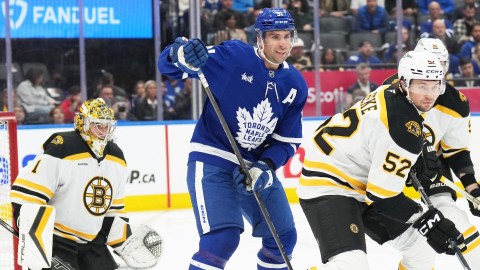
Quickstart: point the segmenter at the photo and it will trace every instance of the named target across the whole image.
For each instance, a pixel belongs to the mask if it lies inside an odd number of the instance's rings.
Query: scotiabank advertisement
[[[304,111],[304,116],[316,116],[317,96],[320,96],[321,115],[325,116],[329,116],[335,113],[336,106],[340,101],[342,94],[347,92],[348,87],[354,84],[357,79],[354,69],[347,71],[330,71],[320,72],[320,87],[321,91],[318,95],[315,91],[315,72],[302,72],[307,84],[309,91],[307,102]],[[462,93],[466,95],[469,100],[471,112],[480,112],[480,88],[458,88]],[[388,77],[396,73],[396,69],[383,69],[381,70],[372,70],[370,80],[380,85]]]

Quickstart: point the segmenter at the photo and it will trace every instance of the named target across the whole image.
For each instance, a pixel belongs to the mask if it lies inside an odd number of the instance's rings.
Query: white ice
[[[130,213],[132,224],[147,224],[158,230],[164,240],[164,247],[162,256],[158,264],[152,269],[165,270],[178,270],[187,269],[192,255],[197,251],[198,237],[194,221],[193,211],[189,209],[176,210]],[[321,263],[319,251],[309,226],[299,204],[291,204],[294,215],[298,234],[298,241],[293,254],[293,258],[291,262],[293,269],[304,270]],[[251,229],[246,222],[246,231],[242,234],[240,245],[228,263],[225,269],[230,270],[256,270],[256,254],[261,244],[260,240],[251,236]],[[397,270],[401,255],[388,245],[381,246],[367,238],[367,251],[371,270]],[[458,260],[455,256],[437,255],[435,270],[448,270],[463,269]],[[476,225],[480,225],[480,219],[471,215],[467,203],[464,199],[459,199],[458,204],[470,214],[472,222]]]

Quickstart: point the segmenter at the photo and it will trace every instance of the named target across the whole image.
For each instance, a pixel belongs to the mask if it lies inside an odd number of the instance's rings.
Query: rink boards
[[[120,145],[124,152],[130,172],[130,177],[127,182],[126,196],[126,206],[128,211],[160,210],[186,208],[191,207],[186,182],[186,167],[189,149],[189,141],[195,125],[195,121],[176,121],[172,122],[146,122],[119,123],[115,134],[115,141]],[[23,126],[18,129],[19,166],[23,167],[34,159],[35,155],[41,152],[41,145],[53,132],[73,130],[73,125],[40,125],[38,126]],[[301,170],[304,150],[301,146],[298,151],[285,166],[277,170],[277,174],[284,185],[290,202],[299,202],[295,190]],[[480,115],[472,115],[471,156],[476,168],[480,171]],[[304,137],[308,138],[318,126],[322,123],[325,118],[306,118],[303,122],[303,131]],[[412,197],[418,198],[418,194],[412,189],[407,189],[405,192]]]

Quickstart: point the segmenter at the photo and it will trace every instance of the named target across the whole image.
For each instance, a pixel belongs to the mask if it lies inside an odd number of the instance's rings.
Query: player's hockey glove
[[[468,201],[471,213],[476,216],[479,217],[480,217],[480,205],[475,206],[472,202]],[[476,188],[471,191],[470,194],[478,200],[480,200],[480,188]]]
[[[233,177],[237,187],[237,191],[243,194],[251,195],[253,190],[258,192],[267,188],[271,186],[275,178],[274,172],[265,161],[261,160],[254,163],[252,167],[248,170],[253,182],[250,184],[247,183],[247,179],[246,175],[243,171],[240,166],[236,167],[233,173]]]
[[[191,74],[197,74],[200,70],[201,67],[205,65],[208,58],[208,52],[206,46],[200,39],[196,38],[188,39],[188,40],[184,37],[177,37],[172,45],[171,45],[169,54],[170,58],[174,64],[184,72]]]
[[[463,236],[456,228],[454,224],[451,220],[445,218],[442,213],[435,208],[432,208],[423,214],[412,226],[417,229],[421,235],[425,236],[429,245],[438,253],[445,253],[451,255],[455,254],[455,252],[452,248],[450,244],[450,239],[455,241],[458,247],[461,251],[465,251],[466,247]]]
[[[415,164],[411,168],[416,174],[420,182],[424,183],[425,181],[432,182],[436,179],[438,174],[440,173],[441,163],[438,157],[435,152],[430,152],[426,151],[426,147],[424,148],[423,154],[419,156]],[[407,186],[412,186],[412,181],[409,176],[406,183]]]

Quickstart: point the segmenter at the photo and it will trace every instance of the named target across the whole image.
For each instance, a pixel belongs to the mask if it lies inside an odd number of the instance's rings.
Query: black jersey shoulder
[[[434,106],[442,110],[438,106],[444,107],[460,115],[462,118],[467,117],[470,113],[469,106],[469,102],[466,96],[454,87],[447,83],[446,85],[446,89],[444,94],[439,96]]]
[[[422,133],[423,125],[423,118],[421,117],[416,109],[398,89],[391,86],[384,90],[384,100],[379,102],[384,102],[385,104],[383,108],[385,112],[388,123],[388,130],[391,137],[397,145],[414,154],[418,154],[422,151],[423,139]]]
[[[105,155],[111,155],[120,159],[126,162],[125,159],[123,152],[117,144],[112,141],[109,141],[106,148],[105,153]]]
[[[398,73],[396,73],[392,75],[387,78],[383,81],[382,85],[387,85],[396,83],[398,80]]]
[[[89,152],[88,146],[83,140],[78,132],[74,131],[70,131],[66,132],[60,132],[54,133],[45,141],[43,145],[44,153],[62,159],[69,156],[82,153]]]

